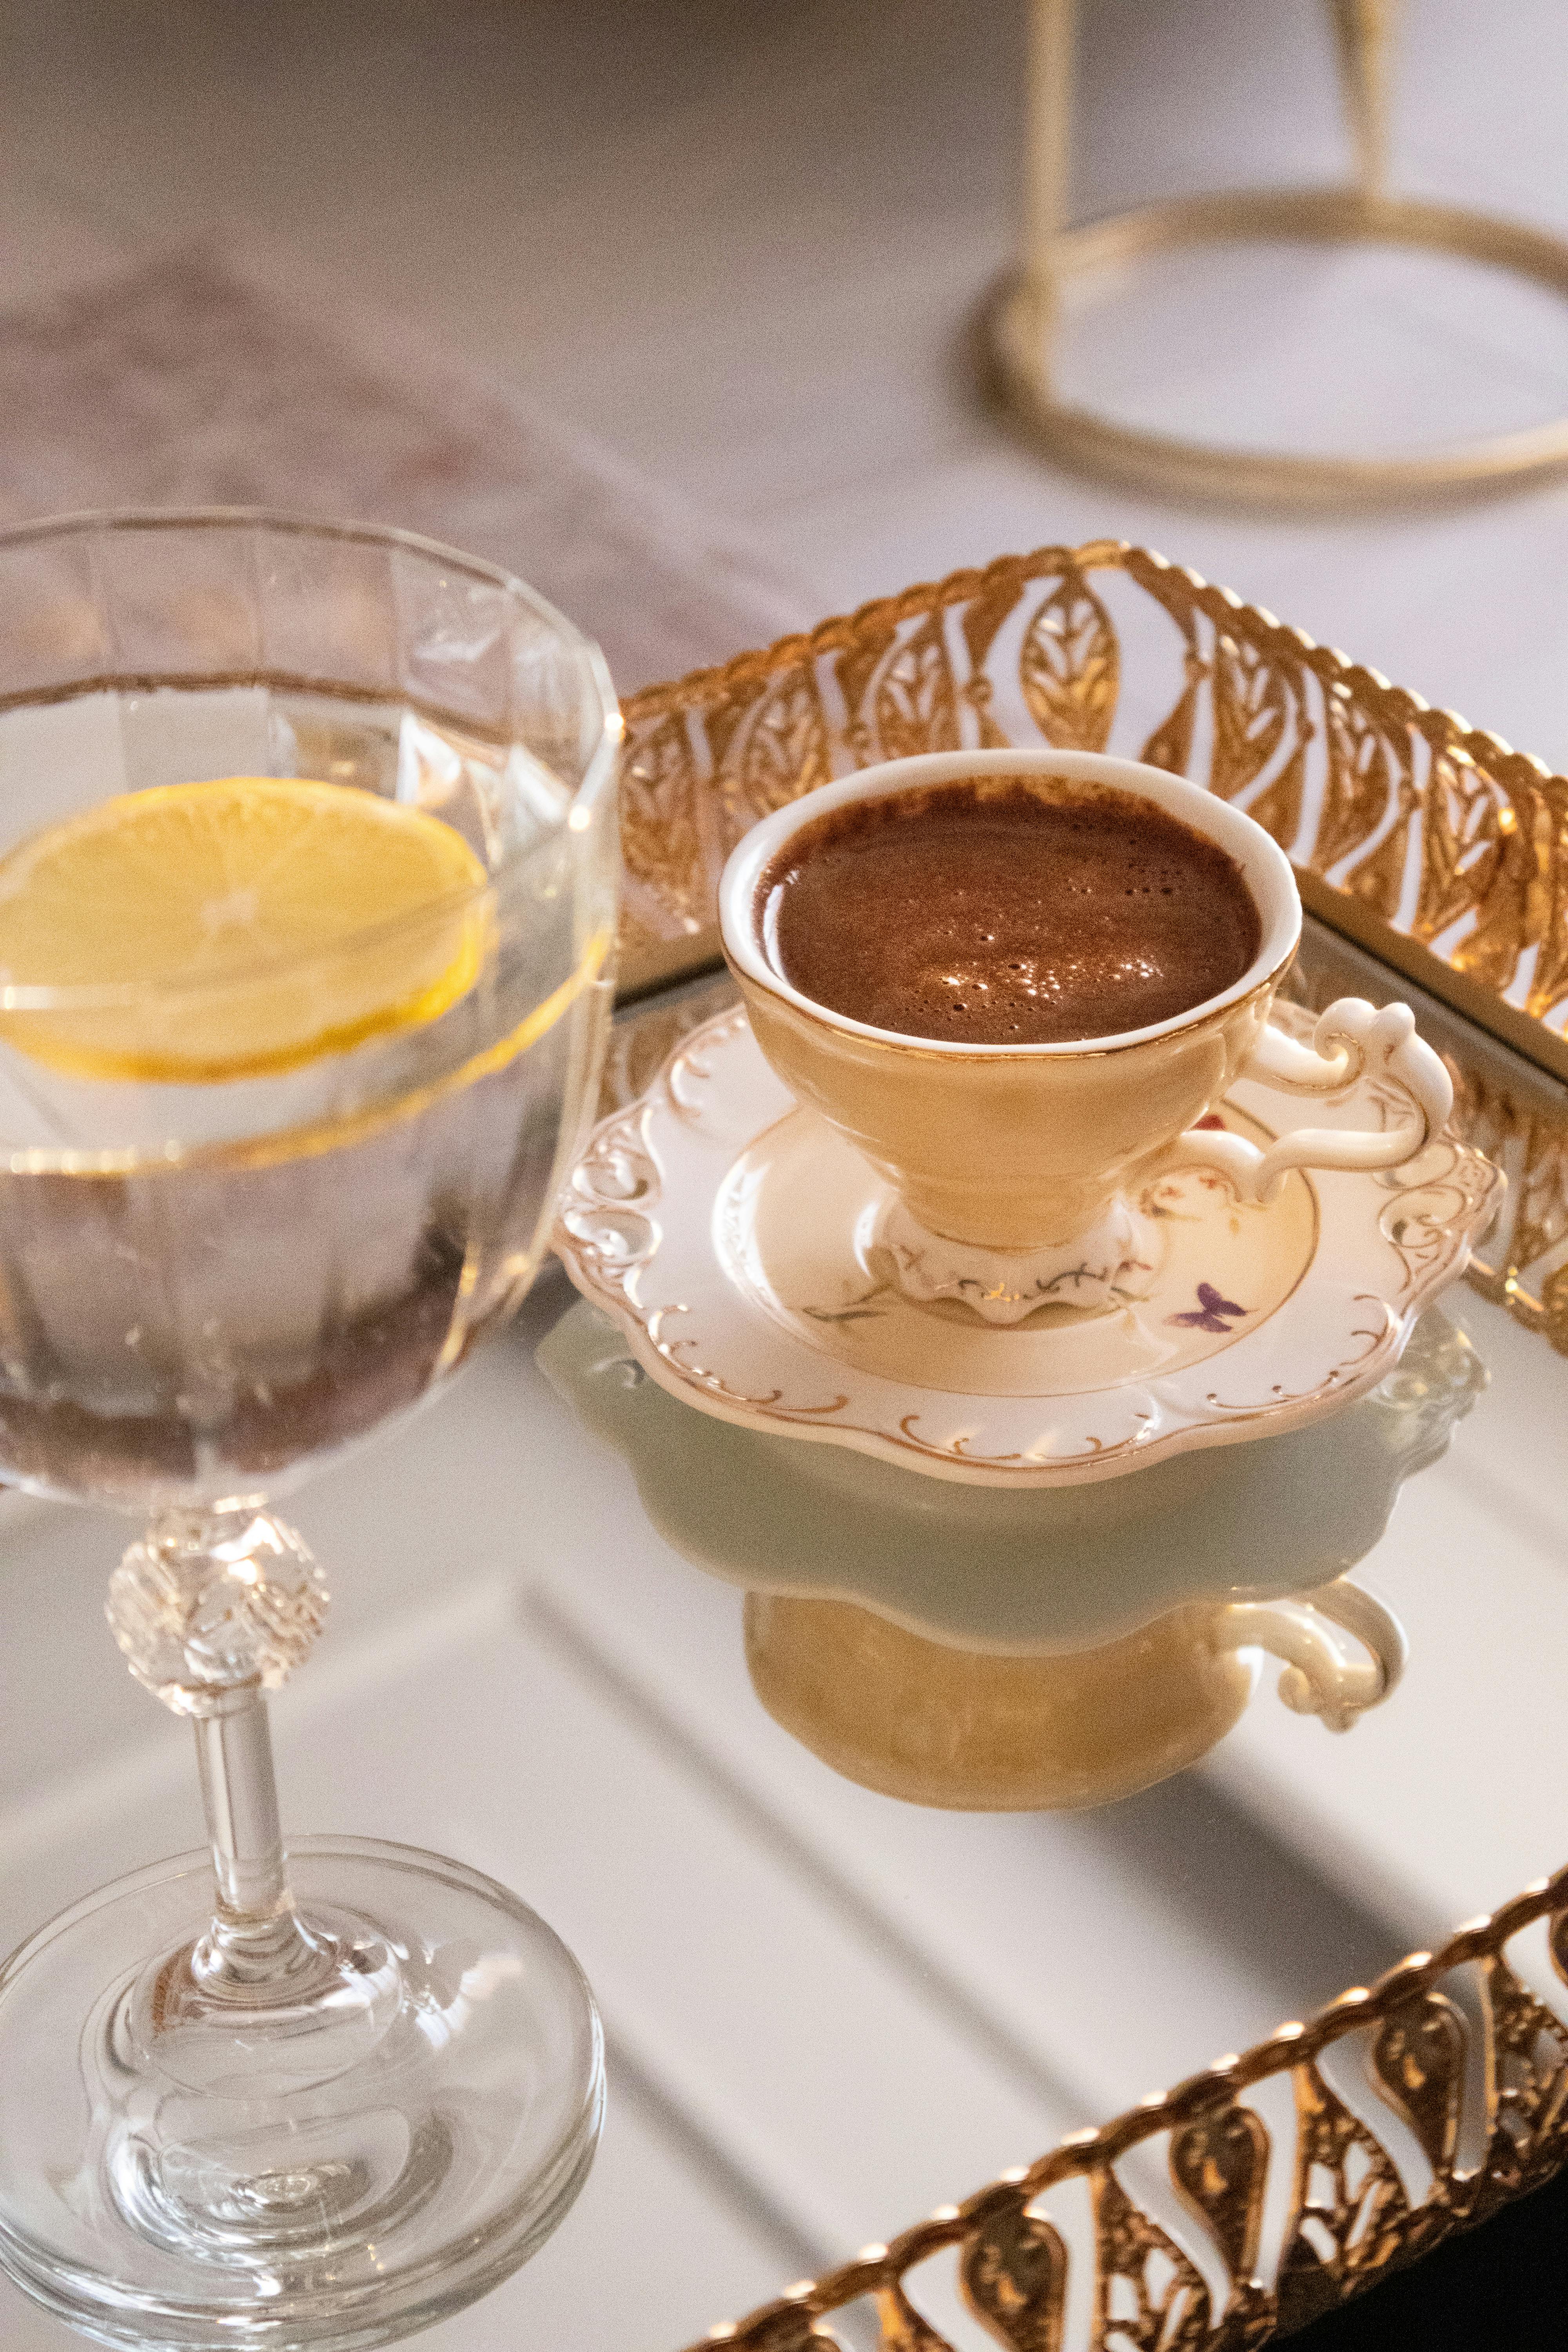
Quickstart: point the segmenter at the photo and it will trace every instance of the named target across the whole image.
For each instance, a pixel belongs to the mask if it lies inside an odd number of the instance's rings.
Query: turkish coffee
[[[763,873],[755,914],[768,960],[795,989],[831,1010],[877,1028],[942,1042],[1008,1046],[1097,1039],[1165,1022],[1221,994],[1243,976],[1258,955],[1262,919],[1237,861],[1217,844],[1144,797],[1090,784],[1003,774],[941,783],[844,805],[798,830]]]

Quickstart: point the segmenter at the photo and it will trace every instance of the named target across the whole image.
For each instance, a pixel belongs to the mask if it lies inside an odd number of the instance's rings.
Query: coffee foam
[[[796,833],[762,875],[754,909],[769,961],[801,994],[873,1027],[943,1042],[1010,1045],[1088,1040],[1156,1024],[1205,1003],[1240,980],[1258,953],[1262,920],[1238,866],[1219,845],[1141,795],[1056,780],[1001,776],[940,784],[842,806]]]

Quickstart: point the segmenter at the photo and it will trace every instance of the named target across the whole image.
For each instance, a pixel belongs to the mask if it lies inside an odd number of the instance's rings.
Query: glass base
[[[587,2177],[604,2111],[602,2035],[589,1989],[571,1955],[545,1924],[500,1885],[455,1863],[377,1841],[313,1838],[289,1848],[297,1979],[281,1988],[260,1953],[254,1993],[232,1967],[210,1968],[211,1856],[184,1855],[114,1884],[63,1915],[25,1944],[0,1972],[0,2263],[24,2291],[70,2326],[103,2343],[148,2347],[363,2347],[392,2342],[458,2310],[507,2278],[558,2224]]]

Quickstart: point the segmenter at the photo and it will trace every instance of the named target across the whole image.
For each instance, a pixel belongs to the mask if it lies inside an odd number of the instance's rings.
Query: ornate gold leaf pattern
[[[960,2263],[961,2283],[968,2305],[1009,2352],[1060,2352],[1064,2327],[1067,2254],[1059,2233],[1047,2217],[1027,2211],[1027,2194],[1015,2194],[994,2206],[964,2246]]]
[[[1366,2275],[1384,2269],[1398,2252],[1408,2205],[1394,2166],[1384,2148],[1328,2086],[1310,2060],[1295,2069],[1297,2141],[1293,2200],[1295,2226],[1287,2242],[1277,2286],[1279,2326],[1287,2333],[1330,2307]]]
[[[940,612],[934,614],[898,645],[877,679],[873,702],[874,733],[867,747],[871,759],[893,759],[927,751],[955,750],[960,744],[955,683]]]
[[[1400,904],[1408,864],[1411,826],[1416,805],[1414,791],[1407,771],[1401,771],[1396,782],[1397,814],[1380,842],[1349,871],[1344,887],[1354,897],[1375,910]]]
[[[1311,863],[1317,872],[1329,873],[1377,834],[1387,817],[1391,802],[1397,800],[1407,772],[1408,751],[1402,756],[1390,733],[1351,692],[1348,683],[1336,680],[1324,698],[1327,771]]]
[[[1252,2284],[1262,2220],[1262,2199],[1269,2152],[1268,2134],[1261,2119],[1252,2109],[1231,2103],[1205,2111],[1172,2136],[1168,2160],[1174,2185],[1214,2235],[1236,2280]]]
[[[1200,2273],[1171,2237],[1132,2203],[1109,2167],[1091,2176],[1097,2238],[1095,2338],[1109,2352],[1197,2352],[1212,2339],[1210,2296]]]
[[[753,823],[785,803],[829,780],[832,772],[827,731],[815,672],[805,664],[787,670],[746,709],[738,725],[717,744],[716,782],[724,814],[723,841],[726,851]]]
[[[1420,940],[1432,941],[1469,913],[1477,919],[1465,967],[1490,986],[1512,975],[1533,864],[1528,831],[1521,831],[1519,813],[1490,774],[1462,752],[1439,751],[1431,757],[1424,798],[1424,856],[1412,931]],[[1476,949],[1477,939],[1502,950],[1506,966],[1500,973],[1490,971],[1485,948]]]
[[[1214,743],[1211,765],[1211,788],[1226,798],[1238,798],[1261,776],[1287,742],[1299,746],[1303,733],[1298,698],[1289,672],[1266,658],[1255,643],[1225,631],[1216,637],[1213,667]]]
[[[1007,2352],[1062,2352],[1068,2256],[1061,2236],[1037,2206],[1054,2184],[1082,2177],[1096,2202],[1093,2352],[1239,2352],[1343,2299],[1456,2228],[1476,2221],[1568,2160],[1568,2029],[1524,1987],[1504,1956],[1515,1937],[1544,1919],[1557,1970],[1568,1984],[1568,1868],[1378,1981],[1096,2129],[1075,2133],[1021,2174],[1014,2174],[721,2334],[740,2352],[773,2352],[811,2339],[777,2334],[784,2311],[825,2315],[860,2297],[879,2298],[885,2352],[947,2352],[941,2336],[920,2321],[900,2284],[916,2266],[956,2242],[965,2300]],[[1218,2310],[1192,2263],[1110,2171],[1131,2148],[1168,2133],[1172,2178],[1222,2256],[1231,2285]],[[1329,2088],[1317,2063],[1324,2051],[1352,2035],[1367,2045],[1369,2089],[1415,2133],[1434,2169],[1430,2188],[1414,2203],[1381,2141]],[[1295,2143],[1273,2159],[1289,2165],[1290,2189],[1279,2275],[1271,2286],[1253,2274],[1271,2156],[1268,2133],[1240,2095],[1279,2075],[1294,2084]],[[1482,2009],[1487,2154],[1476,2172],[1455,2170],[1470,2026],[1442,1988],[1464,1969],[1477,1969],[1487,1994]]]
[[[720,739],[735,729],[737,711],[795,674],[784,698],[797,718],[773,729],[779,758],[763,761],[768,804],[789,789],[788,753],[809,676],[833,767],[956,743],[960,702],[981,713],[984,741],[1004,740],[994,714],[1008,682],[994,669],[1013,614],[1027,613],[1017,680],[1036,739],[1099,748],[1106,742],[1120,685],[1120,640],[1095,575],[1119,573],[1163,610],[1176,633],[1168,718],[1149,737],[1145,757],[1191,774],[1195,746],[1207,740],[1207,768],[1195,780],[1235,794],[1265,781],[1251,805],[1279,839],[1299,835],[1315,767],[1316,813],[1294,851],[1314,872],[1348,871],[1363,901],[1386,921],[1399,919],[1408,829],[1418,841],[1418,904],[1407,929],[1424,941],[1452,932],[1451,961],[1499,990],[1512,986],[1531,957],[1531,1009],[1561,1023],[1568,991],[1568,863],[1556,856],[1568,812],[1568,783],[1516,751],[1145,550],[1102,541],[1077,551],[1055,546],[909,590],[714,670],[646,690],[626,702],[630,774],[646,778],[647,740],[678,718],[692,730],[662,737],[653,763],[669,805],[715,789]],[[635,913],[662,898],[664,938],[678,937],[695,908],[711,917],[718,829],[677,822],[662,831],[644,782],[629,798],[625,856]],[[949,646],[963,641],[971,675],[956,678]],[[818,773],[815,749],[793,781],[805,790]],[[1213,723],[1197,724],[1205,695]]]
[[[1060,583],[1039,603],[1023,638],[1019,667],[1020,683],[1025,701],[1045,741],[1058,748],[1100,752],[1106,747],[1115,713],[1120,680],[1120,645],[1105,608],[1075,564],[1065,568]]]
[[[1568,2030],[1524,1987],[1500,1953],[1489,1956],[1482,1969],[1490,2021],[1492,2140],[1487,2169],[1496,2196],[1520,2192],[1548,2179],[1568,2157]]]
[[[696,929],[709,919],[709,890],[699,805],[696,766],[681,717],[671,712],[645,731],[623,759],[620,795],[622,855],[626,885],[623,899],[623,933],[667,939]]]
[[[1534,883],[1527,899],[1527,921],[1540,942],[1537,962],[1526,1000],[1526,1008],[1534,1017],[1545,1019],[1558,1005],[1568,987],[1568,875],[1564,871],[1563,847],[1568,842],[1568,782],[1556,777],[1544,779],[1539,788],[1532,829],[1536,853]]]
[[[868,765],[884,755],[878,743],[873,722],[865,713],[872,679],[897,642],[903,614],[903,600],[890,599],[863,609],[850,627],[831,632],[832,657],[828,665],[845,713],[844,737],[855,764]],[[920,611],[931,610],[922,599]],[[812,643],[823,637],[819,631]]]
[[[1374,2086],[1412,2128],[1436,2174],[1451,2171],[1456,2153],[1463,2085],[1466,2039],[1462,2015],[1445,1995],[1430,1990],[1384,2020],[1373,2044],[1370,2062]]]
[[[1288,851],[1294,845],[1300,829],[1306,788],[1306,742],[1298,743],[1277,773],[1249,805],[1247,813]]]

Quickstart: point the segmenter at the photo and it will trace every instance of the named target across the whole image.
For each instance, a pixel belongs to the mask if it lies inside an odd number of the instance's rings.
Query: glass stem
[[[335,1962],[330,1937],[317,1936],[299,1918],[288,1884],[265,1694],[303,1659],[319,1633],[328,1602],[321,1573],[296,1533],[256,1501],[204,1510],[169,1509],[129,1549],[110,1580],[108,1619],[134,1675],[174,1711],[192,1717],[216,1880],[215,1916],[190,1957],[194,1975],[216,1997],[273,2006],[294,2001]]]
[[[194,1724],[205,1811],[213,1853],[219,1913],[237,1920],[264,1921],[290,1907],[279,1811],[268,1708],[260,1692],[237,1694],[230,1710],[196,1718]]]
[[[258,1690],[235,1694],[230,1706],[195,1720],[198,1763],[215,1874],[216,1899],[213,1923],[193,1954],[193,1973],[212,1991],[225,1990],[251,2001],[296,2001],[332,1958],[300,1918],[287,1881],[267,1703]]]

